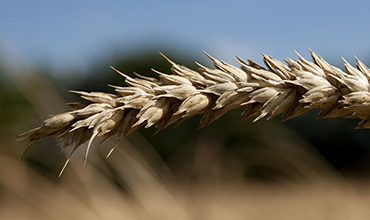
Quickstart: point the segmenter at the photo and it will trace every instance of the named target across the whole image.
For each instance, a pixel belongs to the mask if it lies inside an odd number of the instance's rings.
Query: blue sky
[[[339,60],[341,55],[353,62],[353,55],[366,59],[370,54],[370,2],[363,1],[233,1],[188,0],[184,1],[135,1],[71,0],[57,1],[1,0],[0,5],[0,55],[17,63],[24,59],[37,63],[46,62],[50,67],[60,68],[70,65],[80,67],[86,66],[90,60],[103,55],[113,48],[125,48],[145,45],[152,41],[157,43],[159,48],[169,44],[178,50],[201,54],[203,49],[218,58],[231,62],[235,55],[261,62],[260,51],[269,54],[280,60],[287,57],[295,58],[294,49],[306,56],[310,53],[305,48],[309,47],[324,57]]]

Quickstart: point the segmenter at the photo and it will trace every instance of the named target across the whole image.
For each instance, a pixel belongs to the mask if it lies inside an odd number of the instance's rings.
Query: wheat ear
[[[161,54],[172,66],[172,75],[153,70],[159,75],[159,79],[147,77],[136,74],[138,78],[133,78],[113,68],[117,72],[124,77],[127,87],[113,86],[117,94],[94,92],[70,91],[78,94],[90,103],[86,104],[71,105],[71,111],[56,115],[44,121],[44,125],[19,135],[29,140],[30,144],[27,149],[40,140],[47,137],[56,137],[64,147],[72,146],[73,150],[70,156],[82,144],[88,141],[85,160],[92,142],[97,136],[109,137],[116,134],[119,141],[143,125],[147,128],[155,125],[158,131],[179,120],[183,120],[198,114],[203,114],[199,127],[204,127],[223,115],[229,110],[244,107],[245,111],[241,115],[242,119],[256,116],[254,122],[263,118],[270,119],[282,113],[282,120],[287,120],[300,115],[312,109],[322,109],[319,118],[342,117],[349,117],[363,119],[356,128],[370,128],[370,95],[369,90],[370,70],[357,58],[357,69],[344,60],[345,72],[329,64],[323,59],[310,50],[314,62],[308,61],[298,54],[299,60],[285,59],[286,64],[274,59],[270,56],[263,54],[266,68],[251,60],[245,61],[237,57],[236,61],[241,65],[241,69],[216,59],[205,53],[214,62],[215,70],[197,63],[199,70],[194,71],[184,66],[177,64]]]

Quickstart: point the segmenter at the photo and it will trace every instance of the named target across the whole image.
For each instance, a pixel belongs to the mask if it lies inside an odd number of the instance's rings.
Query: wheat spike
[[[136,74],[137,78],[130,77],[113,68],[117,72],[124,77],[127,87],[112,86],[117,94],[93,92],[70,91],[80,95],[91,103],[82,108],[59,114],[45,120],[43,125],[19,136],[29,140],[31,145],[46,137],[57,137],[64,147],[71,146],[74,150],[80,145],[89,141],[86,157],[92,141],[97,136],[109,137],[116,134],[119,141],[143,125],[147,128],[155,125],[159,131],[180,119],[186,119],[197,114],[203,114],[200,127],[206,126],[230,110],[238,108],[245,108],[241,118],[255,117],[254,122],[264,118],[270,119],[283,113],[282,120],[287,120],[300,115],[312,109],[322,109],[319,118],[342,117],[349,117],[363,119],[356,128],[370,128],[370,96],[369,89],[370,71],[356,56],[357,64],[357,69],[344,60],[345,72],[329,64],[322,58],[310,50],[314,62],[308,61],[298,54],[299,60],[285,59],[286,64],[262,53],[267,69],[251,60],[245,61],[238,57],[236,61],[240,64],[240,69],[223,61],[218,60],[205,53],[214,62],[215,70],[196,63],[200,67],[198,72],[177,64],[161,54],[172,66],[172,75],[153,70],[159,75],[159,79],[147,77]]]

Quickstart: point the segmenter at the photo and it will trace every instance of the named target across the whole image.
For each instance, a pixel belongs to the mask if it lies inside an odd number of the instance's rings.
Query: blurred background
[[[234,65],[235,55],[262,63],[261,52],[268,54],[279,60],[289,57],[295,59],[294,49],[310,60],[309,47],[333,65],[342,68],[341,55],[354,65],[354,54],[370,66],[370,54],[369,1],[206,1],[126,1],[70,0],[50,2],[43,1],[2,0],[0,6],[0,219],[256,219],[350,219],[368,219],[370,199],[370,153],[369,130],[354,130],[357,120],[347,119],[314,120],[318,112],[312,112],[283,123],[278,119],[253,123],[249,120],[239,121],[240,110],[230,112],[206,128],[197,131],[200,115],[177,126],[172,126],[154,136],[155,129],[140,129],[124,140],[109,159],[104,158],[115,142],[108,140],[99,145],[99,140],[95,142],[86,167],[82,167],[85,146],[80,147],[62,177],[58,176],[70,149],[63,150],[52,140],[42,141],[28,151],[23,162],[18,159],[27,145],[26,141],[16,141],[16,135],[40,125],[48,116],[68,110],[66,103],[80,100],[76,95],[70,94],[68,90],[98,91],[113,92],[106,84],[124,85],[123,79],[110,69],[109,64],[128,74],[134,72],[155,77],[150,68],[169,73],[170,66],[157,52],[162,52],[176,62],[196,70],[195,61],[211,67],[211,62],[204,57],[203,51]]]

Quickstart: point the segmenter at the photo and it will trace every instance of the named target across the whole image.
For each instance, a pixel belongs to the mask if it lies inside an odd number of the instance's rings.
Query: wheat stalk
[[[265,117],[270,119],[284,112],[281,120],[287,120],[300,115],[312,109],[322,109],[319,118],[346,117],[363,119],[356,128],[370,128],[370,95],[369,90],[370,70],[356,56],[357,64],[356,69],[343,59],[346,72],[329,64],[323,59],[310,50],[314,62],[308,61],[298,54],[300,60],[285,59],[287,65],[263,53],[265,68],[251,60],[245,61],[237,57],[236,61],[240,64],[241,69],[216,59],[205,53],[214,63],[215,69],[208,68],[200,64],[198,72],[177,64],[161,54],[172,66],[172,75],[153,70],[159,75],[159,79],[147,77],[136,74],[138,78],[132,78],[111,67],[124,77],[127,87],[111,86],[115,88],[116,94],[93,92],[71,91],[78,94],[90,103],[86,104],[79,103],[70,105],[71,111],[56,115],[44,121],[43,125],[20,135],[20,137],[28,139],[30,143],[27,149],[40,140],[47,137],[57,137],[64,148],[70,145],[73,149],[62,171],[68,163],[73,153],[80,145],[88,141],[84,164],[87,158],[92,141],[98,136],[103,136],[105,139],[113,135],[118,135],[118,142],[144,124],[146,129],[154,125],[159,131],[179,120],[183,120],[198,114],[203,114],[199,127],[204,127],[220,117],[229,110],[244,107],[245,109],[241,116],[243,119],[255,116],[254,122]],[[116,144],[107,156],[115,149]]]

